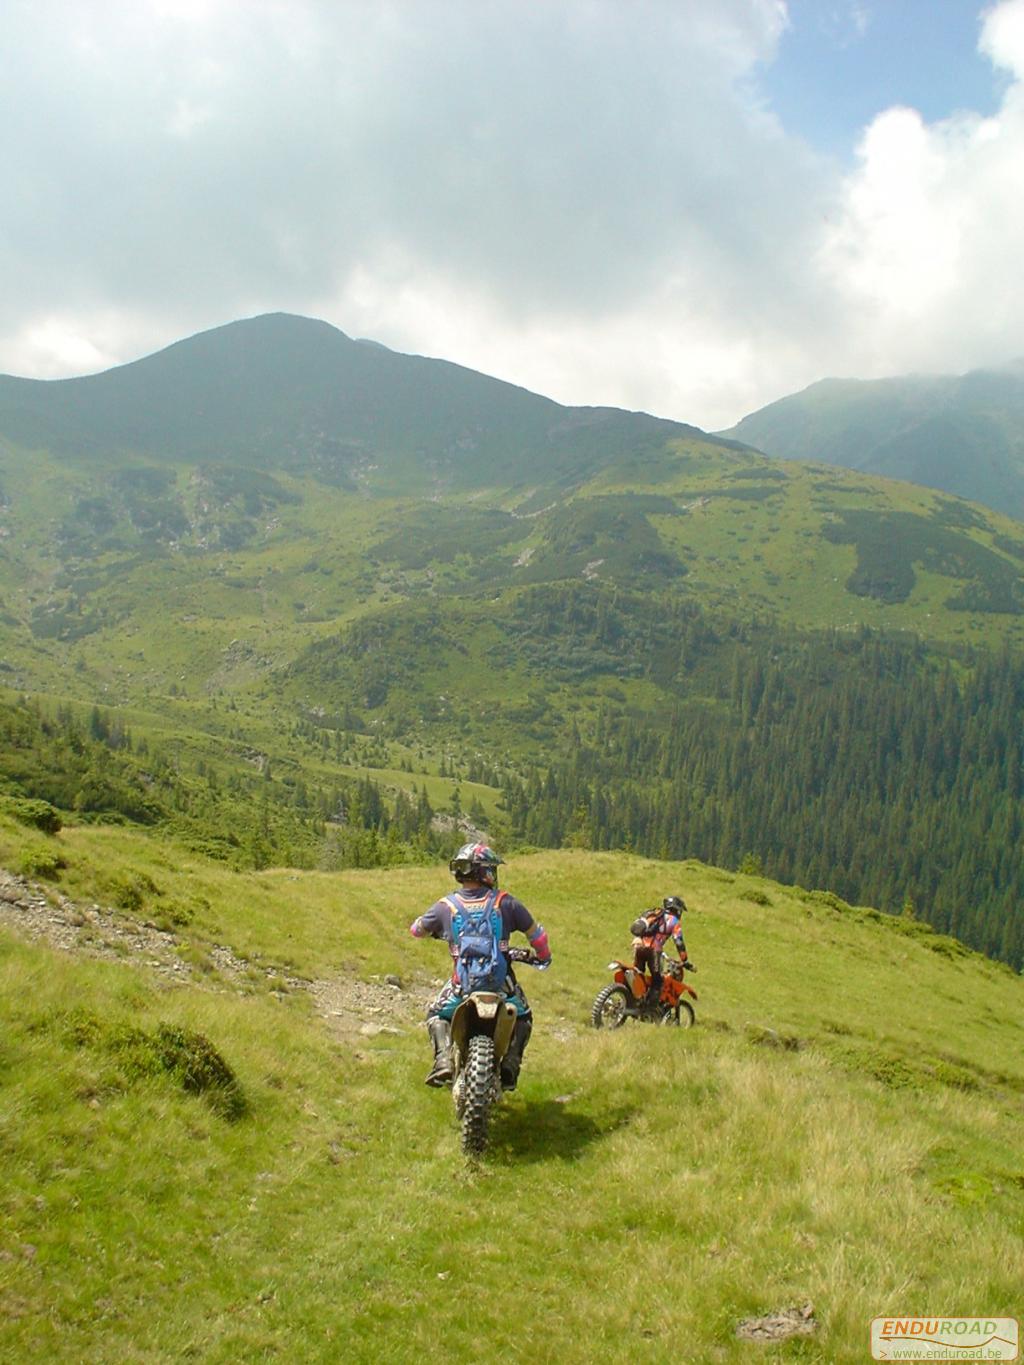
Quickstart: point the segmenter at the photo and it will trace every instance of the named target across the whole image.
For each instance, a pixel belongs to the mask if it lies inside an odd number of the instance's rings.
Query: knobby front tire
[[[469,1155],[478,1155],[486,1149],[490,1106],[494,1086],[495,1060],[494,1041],[490,1036],[479,1034],[469,1040],[464,1076],[463,1105],[461,1119],[461,1139],[463,1152]]]
[[[661,1023],[666,1026],[677,1026],[683,1028],[690,1028],[695,1023],[695,1012],[689,1003],[681,1001],[674,1009],[667,1009],[662,1016]]]

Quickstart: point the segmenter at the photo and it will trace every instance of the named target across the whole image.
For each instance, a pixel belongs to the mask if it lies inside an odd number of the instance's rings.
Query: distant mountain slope
[[[911,376],[872,381],[827,379],[751,414],[723,435],[742,441],[779,458],[820,461],[941,489],[1020,517],[1024,516],[1024,361],[999,370],[979,370],[960,376]]]
[[[0,439],[66,456],[140,455],[178,461],[217,461],[310,474],[342,487],[355,481],[384,489],[508,486],[578,481],[626,453],[659,448],[670,438],[695,434],[696,428],[614,408],[568,408],[528,391],[447,362],[396,353],[376,343],[353,340],[327,323],[276,313],[237,322],[183,340],[154,355],[97,375],[60,381],[36,381],[0,376]]]

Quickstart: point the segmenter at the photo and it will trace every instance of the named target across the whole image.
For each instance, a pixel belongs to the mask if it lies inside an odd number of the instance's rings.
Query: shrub
[[[755,888],[751,888],[740,893],[740,899],[762,906],[769,906],[773,903],[768,895],[762,890]]]
[[[113,900],[120,908],[131,911],[137,911],[142,908],[148,895],[160,894],[159,888],[146,873],[134,873],[115,876],[110,883],[110,889]]]
[[[919,1089],[923,1078],[921,1073],[901,1057],[877,1048],[865,1048],[849,1052],[846,1059],[853,1069],[864,1073],[891,1089]]]
[[[831,891],[813,890],[805,894],[804,899],[810,903],[823,905],[838,912],[850,911],[850,905]]]
[[[35,828],[46,834],[54,835],[62,829],[62,821],[59,812],[47,801],[29,798],[11,797],[3,797],[0,801],[0,808],[21,823]]]
[[[772,1028],[760,1025],[748,1024],[746,1028],[747,1037],[753,1044],[788,1051],[801,1051],[805,1046],[804,1040],[795,1035],[778,1031]]]
[[[972,950],[958,940],[944,935],[937,935],[928,941],[925,945],[932,951],[950,959],[972,956]]]
[[[80,1006],[48,1016],[39,1026],[53,1031],[69,1046],[102,1052],[112,1059],[123,1084],[163,1075],[170,1076],[187,1092],[201,1096],[222,1116],[231,1121],[241,1118],[247,1110],[244,1094],[230,1067],[210,1041],[202,1035],[184,1027],[160,1024],[153,1032],[124,1022],[105,1020]]]
[[[157,927],[167,932],[188,926],[195,919],[195,911],[194,907],[175,901],[161,907],[158,913],[154,916]]]
[[[21,875],[28,877],[40,877],[50,879],[58,879],[60,871],[68,865],[60,853],[54,850],[42,848],[30,848],[23,852],[18,863],[18,870]]]
[[[77,1047],[96,1046],[103,1034],[103,1024],[99,1018],[80,1007],[76,1007],[58,1015],[54,1021],[55,1030],[69,1045]]]
[[[163,1067],[178,1079],[185,1090],[203,1095],[230,1120],[243,1116],[246,1107],[244,1097],[232,1070],[211,1043],[202,1034],[180,1027],[161,1025],[156,1030],[156,1044]]]
[[[935,1059],[929,1063],[931,1072],[935,1080],[941,1084],[957,1089],[972,1091],[980,1088],[979,1080],[975,1074],[959,1064],[939,1059]]]

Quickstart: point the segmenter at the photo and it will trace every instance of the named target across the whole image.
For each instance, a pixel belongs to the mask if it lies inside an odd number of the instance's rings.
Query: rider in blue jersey
[[[462,846],[448,865],[458,885],[457,890],[437,901],[409,927],[413,936],[441,938],[448,942],[453,960],[453,974],[429,1008],[427,1024],[434,1050],[434,1063],[425,1083],[440,1087],[452,1079],[451,1019],[462,997],[462,985],[457,968],[459,952],[456,934],[460,913],[485,906],[500,918],[499,948],[504,958],[505,980],[502,988],[516,1007],[518,1016],[513,1040],[501,1066],[502,1089],[515,1090],[524,1051],[532,1030],[532,1014],[521,986],[517,982],[507,953],[509,936],[514,932],[522,932],[527,938],[542,968],[550,965],[551,955],[547,935],[522,902],[497,887],[497,867],[504,861],[486,844],[473,843]]]

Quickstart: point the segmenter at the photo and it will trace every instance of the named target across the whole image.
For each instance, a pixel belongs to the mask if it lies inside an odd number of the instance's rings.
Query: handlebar
[[[512,947],[507,950],[507,955],[510,961],[517,964],[538,967],[544,965],[532,949],[517,947]]]

